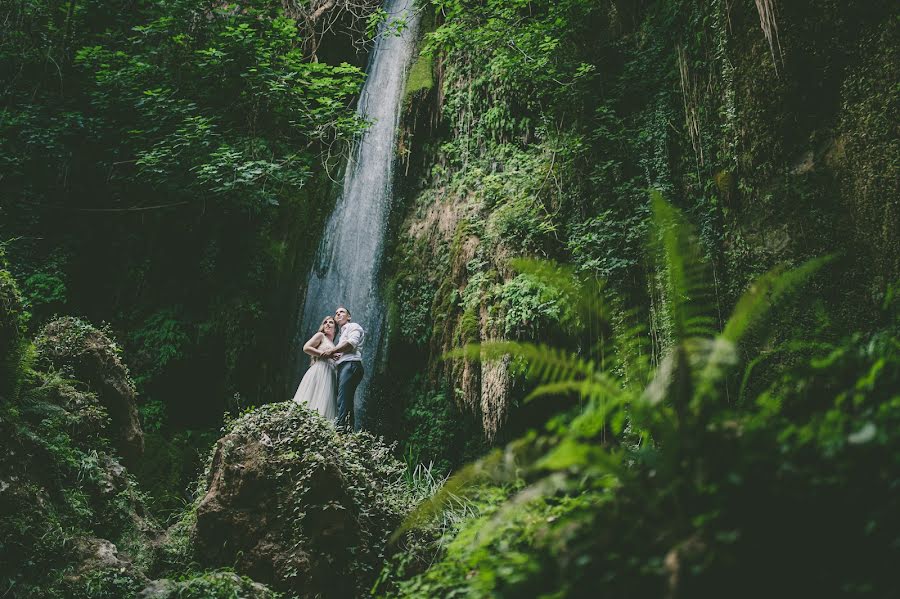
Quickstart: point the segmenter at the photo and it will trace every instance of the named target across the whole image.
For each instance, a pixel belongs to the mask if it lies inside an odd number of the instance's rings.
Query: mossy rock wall
[[[38,361],[46,368],[62,372],[76,380],[82,381],[97,397],[109,416],[110,425],[105,432],[113,441],[120,454],[133,466],[143,456],[144,438],[137,407],[137,396],[135,387],[128,370],[121,358],[121,349],[105,332],[80,319],[69,317],[63,317],[52,321],[43,328],[36,341]]]
[[[13,596],[41,598],[83,597],[93,599],[133,596],[146,582],[156,560],[154,541],[162,530],[147,508],[147,499],[122,462],[121,453],[108,439],[122,440],[115,434],[107,405],[86,381],[74,379],[74,371],[54,370],[39,359],[35,364],[12,363],[24,375],[18,393],[0,402],[0,431],[5,443],[0,462],[0,587]],[[81,330],[87,334],[72,341],[92,339],[92,351],[103,353],[112,342],[94,327],[80,321]],[[118,360],[119,374],[127,372]]]
[[[839,257],[811,286],[816,311],[843,332],[867,326],[889,283],[900,278],[897,177],[897,6],[878,0],[862,7],[840,2],[774,2],[774,21],[762,25],[757,2],[708,0],[701,2],[655,2],[626,7],[617,2],[593,5],[533,3],[509,44],[527,44],[532,29],[559,43],[550,52],[530,55],[555,76],[521,74],[529,62],[492,38],[491,19],[508,18],[506,4],[437,16],[440,41],[430,40],[432,87],[410,95],[401,135],[405,169],[399,174],[400,206],[390,267],[393,333],[407,353],[423,355],[430,381],[394,401],[412,410],[419,397],[441,392],[462,411],[473,414],[487,437],[495,436],[516,408],[520,385],[514,372],[492,373],[487,384],[480,365],[441,358],[447,351],[470,342],[510,338],[556,341],[563,309],[508,266],[512,256],[552,258],[610,282],[628,306],[649,309],[661,344],[665,342],[660,293],[644,253],[650,187],[687,212],[714,261],[719,313],[726,314],[750,280],[777,265],[833,253]],[[806,334],[812,326],[807,305],[788,309],[780,330]]]

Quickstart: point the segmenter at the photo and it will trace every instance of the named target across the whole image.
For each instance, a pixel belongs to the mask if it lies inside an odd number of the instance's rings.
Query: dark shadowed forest
[[[0,21],[0,598],[65,598],[620,597],[898,597],[900,471],[900,9],[887,0],[246,0],[2,0]],[[318,368],[344,390],[342,364],[361,347],[366,378],[355,398],[355,429],[313,407],[297,386]],[[346,323],[316,329],[344,303],[369,336],[350,339]],[[327,276],[341,292],[314,295]]]

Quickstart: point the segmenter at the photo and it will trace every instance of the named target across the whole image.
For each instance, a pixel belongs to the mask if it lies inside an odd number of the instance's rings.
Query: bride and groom
[[[365,332],[359,324],[351,321],[351,313],[341,305],[332,316],[324,318],[318,330],[303,347],[303,352],[311,356],[312,364],[302,379],[292,401],[314,410],[327,419],[335,422],[340,427],[353,429],[354,394],[363,377],[363,370],[361,353]],[[339,338],[334,339],[339,330]]]

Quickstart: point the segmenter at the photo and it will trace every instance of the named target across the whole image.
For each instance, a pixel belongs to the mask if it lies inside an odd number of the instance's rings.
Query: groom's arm
[[[358,327],[355,327],[347,332],[346,339],[342,338],[341,342],[337,346],[323,354],[328,357],[336,353],[343,353],[347,351],[354,351],[360,339],[360,332]]]
[[[335,347],[327,352],[331,355],[337,353],[343,353],[348,350],[352,351],[356,348],[352,345],[349,340],[347,341],[343,341]]]

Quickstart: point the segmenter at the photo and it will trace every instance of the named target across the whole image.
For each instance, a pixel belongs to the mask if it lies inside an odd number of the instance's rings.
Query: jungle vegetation
[[[354,137],[367,125],[354,111],[376,27],[390,16],[371,0],[7,0],[0,7],[0,558],[0,597],[422,597],[897,596],[895,567],[900,559],[900,231],[898,103],[900,16],[895,2],[823,0],[419,0],[423,31],[405,89],[384,280],[389,340],[371,395],[372,431],[346,436],[284,404],[297,384],[292,351],[305,278]]]

